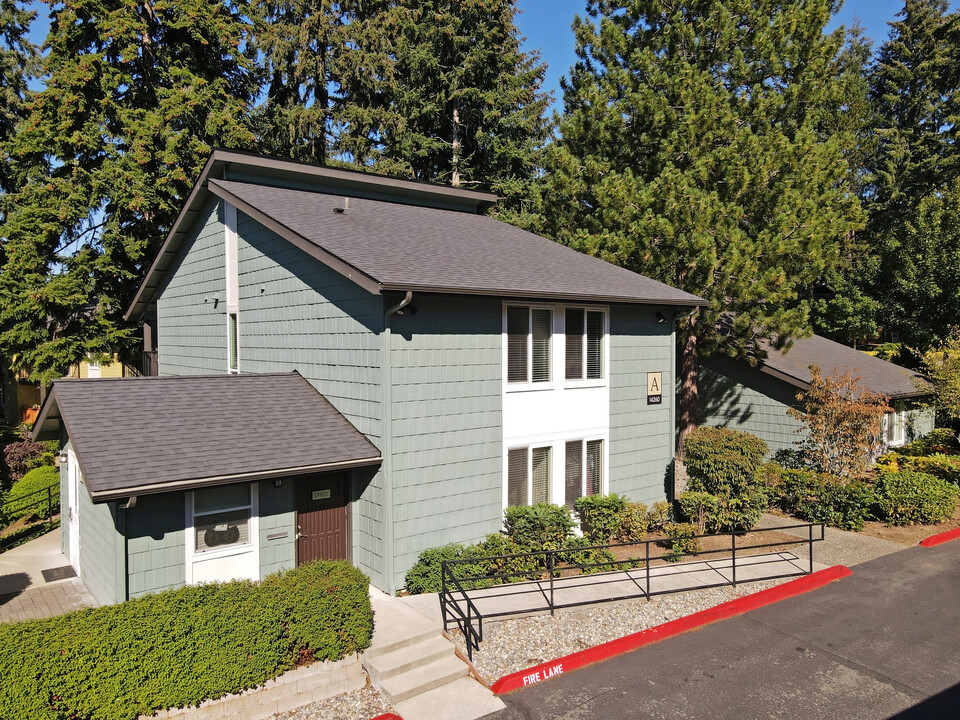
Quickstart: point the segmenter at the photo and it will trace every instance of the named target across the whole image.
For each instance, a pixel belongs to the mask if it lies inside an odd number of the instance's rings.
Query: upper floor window
[[[508,341],[507,378],[509,383],[528,383],[551,382],[551,361],[553,314],[552,309],[523,306],[507,306],[507,331]]]
[[[565,380],[603,379],[603,347],[605,318],[603,311],[594,311],[581,308],[568,307],[565,311],[565,341],[566,345],[565,372]]]

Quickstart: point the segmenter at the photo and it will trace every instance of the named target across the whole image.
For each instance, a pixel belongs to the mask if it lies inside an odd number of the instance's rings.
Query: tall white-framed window
[[[507,382],[511,384],[548,383],[552,380],[553,308],[520,305],[507,305],[506,312],[507,357]]]
[[[606,312],[599,310],[567,306],[564,311],[565,363],[565,381],[600,380],[604,378],[604,349],[606,330]]]
[[[552,454],[552,446],[512,448],[508,450],[507,471],[507,506],[526,505],[551,502]]]
[[[237,213],[236,207],[226,202],[224,209],[224,242],[227,336],[227,372],[232,373],[238,373],[240,369],[239,302]]]
[[[907,411],[905,405],[902,401],[895,401],[892,403],[893,411],[885,414],[884,421],[884,429],[885,441],[888,446],[896,446],[903,445],[906,441],[907,419]]]
[[[564,499],[567,506],[573,507],[577,499],[584,496],[602,494],[604,490],[604,444],[602,439],[586,440],[577,439],[565,442]]]

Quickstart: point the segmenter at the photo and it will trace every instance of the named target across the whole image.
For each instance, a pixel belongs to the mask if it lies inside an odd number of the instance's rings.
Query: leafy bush
[[[948,481],[960,487],[960,456],[955,456],[939,454],[915,456],[905,455],[895,452],[890,452],[878,459],[877,468],[879,472],[898,472],[902,471],[927,473]]]
[[[29,471],[13,485],[6,500],[5,515],[10,521],[29,515],[45,515],[47,508],[47,495],[32,495],[52,487],[50,498],[53,505],[51,513],[59,512],[60,500],[60,493],[59,488],[60,474],[59,469],[51,466],[43,466]]]
[[[618,539],[623,542],[641,542],[646,536],[650,523],[650,516],[647,506],[642,503],[628,502],[622,511],[620,531]]]
[[[756,476],[768,449],[765,442],[749,433],[725,428],[702,426],[690,433],[685,442],[685,462],[689,478],[690,490],[708,492],[715,495],[734,494],[750,489],[756,483]]]
[[[663,526],[663,531],[669,540],[670,553],[665,559],[670,562],[677,562],[686,554],[692,554],[700,552],[701,548],[699,540],[695,537],[697,528],[689,523],[668,523]]]
[[[677,496],[677,503],[684,519],[696,526],[698,534],[703,534],[707,532],[716,532],[720,524],[721,510],[718,496],[703,492],[687,491]]]
[[[442,588],[442,561],[470,559],[477,556],[476,546],[468,546],[458,543],[452,543],[447,545],[428,549],[421,552],[416,563],[407,572],[405,578],[406,589],[411,594],[420,594],[440,592]],[[451,566],[451,572],[457,578],[485,576],[484,567],[478,563],[464,563]],[[474,583],[470,587],[477,587]]]
[[[925,524],[936,523],[952,516],[957,507],[959,491],[957,487],[942,479],[930,474],[909,472],[880,473],[874,487],[878,519],[884,520],[891,525]]]
[[[4,461],[8,469],[10,480],[15,483],[32,469],[44,466],[52,466],[55,461],[55,457],[59,449],[58,441],[34,442],[28,439],[24,439],[19,441],[10,443],[4,448]]]
[[[513,556],[492,560],[478,560],[482,569],[482,574],[489,576],[502,576],[502,579],[491,580],[488,584],[496,584],[500,582],[516,582],[540,578],[543,567],[543,559],[538,556],[515,556],[526,552],[509,537],[501,533],[494,533],[487,536],[484,541],[475,546],[469,546],[465,550],[465,556],[481,558],[492,556]]]
[[[623,525],[623,516],[628,500],[623,496],[612,493],[608,495],[593,495],[583,496],[576,500],[575,507],[581,521],[581,528],[588,539],[594,544],[605,544],[620,533]]]
[[[958,450],[958,441],[956,433],[950,428],[936,428],[926,435],[898,449],[900,455],[923,456],[937,454],[955,454]]]
[[[71,717],[92,720],[130,720],[169,707],[188,706],[262,684],[307,658],[336,660],[369,646],[373,626],[366,576],[344,562],[321,561],[270,577],[258,584],[246,581],[185,587],[106,607],[84,610],[54,618],[0,626],[0,642],[5,649],[0,656],[0,717],[60,720]]]
[[[664,525],[670,522],[673,517],[672,507],[671,503],[664,501],[660,501],[654,503],[650,510],[648,517],[648,531],[658,531],[663,529]]]
[[[514,506],[506,508],[504,515],[504,523],[506,532],[517,545],[528,550],[560,549],[570,535],[575,524],[570,515],[569,509],[564,507],[547,503],[538,503],[531,506]]]
[[[776,472],[771,469],[766,475],[772,501],[781,510],[812,522],[822,522],[835,527],[858,531],[863,529],[864,523],[869,517],[874,498],[871,486],[863,481],[848,481],[832,475],[806,470],[787,469]]]
[[[560,562],[572,565],[600,565],[596,567],[587,567],[582,570],[582,574],[589,574],[606,572],[616,569],[613,563],[615,558],[609,551],[599,548],[590,548],[593,543],[585,537],[572,537],[567,540],[564,550],[557,556]]]

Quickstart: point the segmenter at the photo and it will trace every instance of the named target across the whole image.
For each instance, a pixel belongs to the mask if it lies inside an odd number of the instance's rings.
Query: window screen
[[[565,312],[565,338],[566,342],[565,375],[566,380],[578,380],[583,379],[583,346],[584,324],[584,311],[580,308],[567,308]]]
[[[567,442],[565,446],[565,505],[572,507],[582,494],[583,476],[583,443],[579,440]]]
[[[528,382],[528,376],[527,366],[528,354],[529,309],[524,307],[507,307],[508,362],[507,370],[508,382]]]
[[[551,378],[550,363],[552,328],[552,311],[548,309],[535,308],[531,311],[533,348],[532,357],[532,382],[549,382]]]
[[[600,494],[602,490],[602,482],[603,440],[593,440],[586,443],[586,453],[587,459],[586,468],[587,472],[586,483],[586,493],[590,495]]]
[[[527,464],[528,452],[527,447],[508,450],[508,478],[507,501],[508,506],[527,505],[527,474],[528,468]]]
[[[549,492],[551,469],[551,447],[532,448],[532,503],[545,503],[550,501]]]
[[[229,370],[238,370],[238,317],[236,313],[229,313],[228,329],[229,335]]]
[[[587,356],[587,379],[601,379],[603,375],[603,347],[604,325],[604,312],[586,312],[587,326],[586,334]]]

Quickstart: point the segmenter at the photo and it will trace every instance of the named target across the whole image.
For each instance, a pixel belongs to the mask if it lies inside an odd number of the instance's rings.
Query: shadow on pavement
[[[947,718],[956,718],[960,712],[960,684],[957,684],[901,712],[891,716],[887,720],[941,720]]]
[[[29,575],[24,572],[18,572],[0,576],[0,605],[5,604],[19,595],[25,590],[32,585],[32,581]]]

